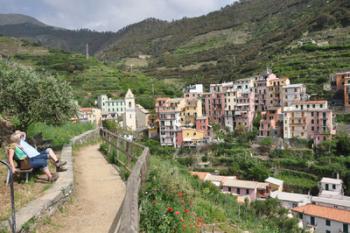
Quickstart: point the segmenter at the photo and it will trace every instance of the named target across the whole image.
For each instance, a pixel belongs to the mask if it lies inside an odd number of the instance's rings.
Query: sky
[[[69,29],[75,29],[88,28],[92,30],[103,31],[116,31],[130,24],[138,22],[151,17],[166,20],[180,19],[184,17],[190,17],[199,16],[219,9],[232,3],[237,0],[0,0],[0,13],[15,13],[28,15],[36,18],[46,24]]]

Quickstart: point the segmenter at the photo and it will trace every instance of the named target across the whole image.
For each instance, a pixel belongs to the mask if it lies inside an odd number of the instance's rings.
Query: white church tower
[[[136,125],[136,113],[135,102],[135,98],[133,94],[129,88],[125,96],[125,110],[124,123],[124,127],[130,130],[135,131],[137,126]]]

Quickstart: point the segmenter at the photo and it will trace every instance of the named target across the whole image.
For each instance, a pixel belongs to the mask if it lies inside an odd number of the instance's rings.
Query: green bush
[[[29,126],[27,131],[28,137],[34,137],[35,135],[42,134],[43,138],[43,139],[52,141],[52,147],[55,149],[60,149],[64,144],[69,143],[70,139],[75,136],[79,135],[86,131],[93,129],[92,125],[88,123],[73,123],[69,122],[60,126],[56,126],[48,125],[44,123],[34,123]]]

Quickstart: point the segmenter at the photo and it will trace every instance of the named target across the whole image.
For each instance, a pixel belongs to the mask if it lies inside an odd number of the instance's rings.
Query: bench
[[[32,168],[28,169],[22,169],[16,168],[16,174],[19,174],[21,178],[24,174],[25,176],[25,183],[28,183],[29,178],[29,174],[33,172],[33,169]],[[10,173],[9,170],[7,176],[6,181],[6,185],[9,185],[10,179]]]

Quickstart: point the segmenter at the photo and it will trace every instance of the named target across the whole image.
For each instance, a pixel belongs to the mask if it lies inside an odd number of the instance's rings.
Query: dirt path
[[[75,190],[72,202],[65,207],[62,211],[56,214],[39,228],[36,232],[75,233],[107,233],[119,207],[125,192],[125,186],[123,182],[115,169],[109,164],[106,161],[98,150],[98,145],[83,147],[74,158]]]

